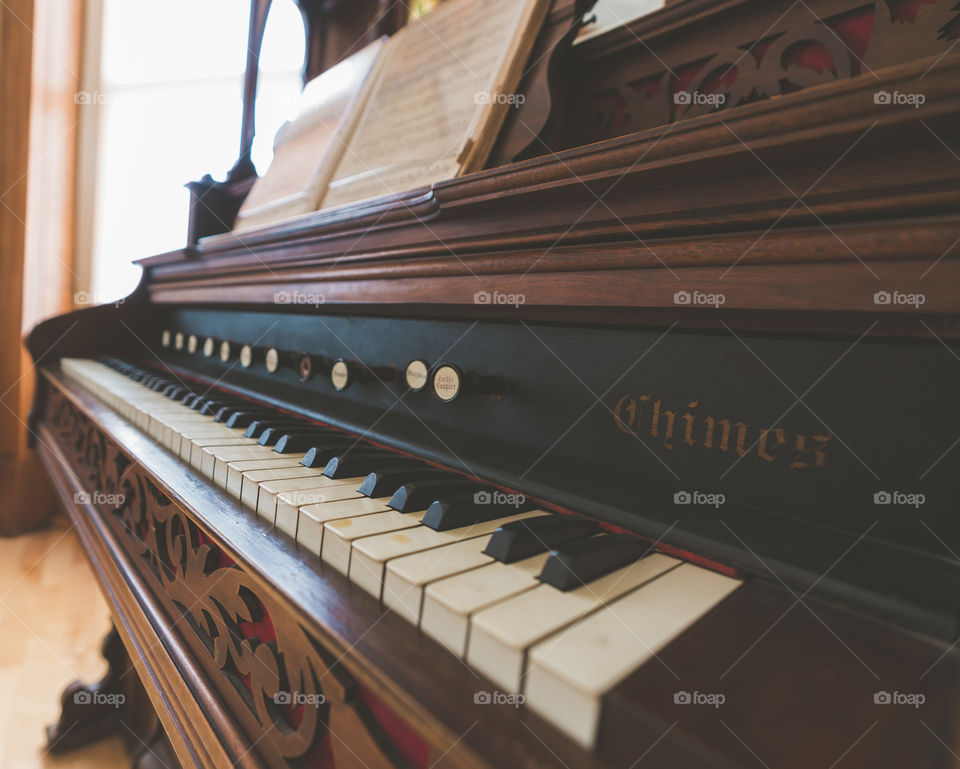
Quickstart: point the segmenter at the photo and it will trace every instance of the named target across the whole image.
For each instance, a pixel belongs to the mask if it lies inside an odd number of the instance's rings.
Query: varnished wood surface
[[[296,290],[324,295],[325,306],[435,307],[443,312],[487,313],[489,308],[472,306],[475,291],[523,292],[525,313],[542,308],[589,308],[608,318],[626,310],[673,310],[676,290],[723,288],[726,310],[790,312],[850,311],[903,316],[904,307],[874,305],[873,292],[888,285],[904,292],[922,286],[930,313],[957,313],[957,255],[952,247],[960,232],[955,210],[960,200],[960,166],[948,153],[960,125],[956,86],[960,55],[952,52],[931,69],[927,58],[879,71],[877,77],[842,80],[786,96],[440,183],[432,188],[316,215],[295,225],[209,241],[198,248],[145,259],[152,302],[273,304],[275,291]],[[873,103],[876,90],[923,91],[927,100],[919,109],[897,110]]]
[[[807,769],[811,767],[955,769],[960,763],[954,752],[959,731],[956,687],[960,657],[950,646],[895,632],[779,587],[755,581],[742,588],[606,696],[604,703],[605,725],[599,739],[599,751],[616,766],[628,766],[637,759],[637,742],[650,746],[669,731],[667,742],[695,746],[711,757],[711,765],[747,768],[761,764],[779,769]],[[722,695],[715,705],[674,700],[676,695],[697,695]],[[666,746],[660,745],[640,765],[665,767]],[[881,701],[899,695],[925,698],[916,705]]]
[[[56,518],[49,529],[11,539],[0,539],[0,682],[0,766],[72,769],[128,769],[132,761],[118,736],[64,756],[52,757],[44,754],[44,726],[55,721],[60,711],[60,691],[73,680],[91,681],[100,678],[106,665],[100,655],[100,641],[110,626],[109,612],[72,526],[62,518]]]

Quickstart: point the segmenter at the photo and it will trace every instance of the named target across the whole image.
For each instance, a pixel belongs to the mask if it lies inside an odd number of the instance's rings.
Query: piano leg
[[[163,747],[165,737],[154,710],[125,649],[116,628],[112,628],[103,640],[102,654],[108,665],[107,673],[98,681],[88,684],[76,681],[68,685],[61,696],[61,713],[57,722],[47,726],[47,752],[54,755],[66,753],[113,735],[120,735],[138,758],[133,765],[147,767],[153,764],[142,763],[141,751],[149,753]],[[166,764],[171,767],[179,766],[175,760]]]

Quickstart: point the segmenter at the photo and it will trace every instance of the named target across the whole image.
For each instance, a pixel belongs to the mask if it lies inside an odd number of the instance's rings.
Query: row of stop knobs
[[[340,358],[333,359],[323,355],[280,349],[274,346],[240,345],[234,342],[209,336],[202,339],[196,335],[164,330],[161,339],[161,347],[191,354],[200,354],[208,358],[218,357],[223,363],[231,363],[236,359],[244,369],[262,365],[271,375],[285,368],[295,371],[300,381],[306,382],[316,376],[328,377],[335,390],[342,391],[357,383],[399,384],[414,392],[428,390],[441,401],[448,403],[466,395],[485,395],[498,398],[505,394],[505,381],[500,376],[487,376],[471,371],[464,371],[452,363],[442,362],[432,366],[425,359],[413,359],[403,369],[393,366],[371,366],[359,361]]]

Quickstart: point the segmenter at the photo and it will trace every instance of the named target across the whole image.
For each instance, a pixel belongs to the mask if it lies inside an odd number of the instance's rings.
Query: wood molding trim
[[[522,292],[529,307],[670,309],[676,290],[724,290],[727,310],[754,310],[878,312],[872,296],[877,290],[914,290],[933,263],[938,279],[922,283],[928,312],[960,312],[955,293],[947,290],[958,268],[952,245],[960,232],[960,166],[948,153],[960,125],[955,83],[960,71],[960,54],[952,53],[931,70],[932,58],[889,67],[876,74],[833,82],[784,96],[437,184],[432,188],[312,215],[291,224],[248,234],[216,236],[194,248],[145,259],[151,301],[277,305],[277,292],[314,290],[332,305],[468,307],[477,291]],[[920,108],[894,109],[873,103],[877,89],[908,91],[921,88],[928,99]]]

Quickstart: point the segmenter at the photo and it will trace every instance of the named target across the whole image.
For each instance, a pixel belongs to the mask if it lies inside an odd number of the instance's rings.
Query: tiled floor
[[[0,769],[40,769],[47,766],[65,769],[129,769],[131,762],[118,736],[56,759],[44,753],[45,726],[55,720],[59,711],[59,697],[64,686],[76,679],[94,681],[104,673],[105,664],[100,656],[101,640],[109,628],[109,613],[76,537],[63,520],[44,531],[12,539],[0,539]]]

